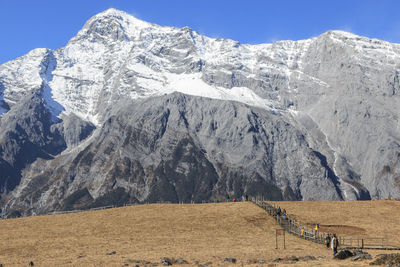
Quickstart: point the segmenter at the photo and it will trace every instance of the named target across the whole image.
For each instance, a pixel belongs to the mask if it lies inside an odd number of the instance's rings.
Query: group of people
[[[280,216],[282,219],[287,219],[287,214],[285,209],[281,210],[281,209],[279,206],[278,209],[276,213],[277,219],[278,220]]]
[[[328,249],[331,248],[333,251],[333,255],[336,255],[337,253],[337,249],[339,245],[339,241],[336,235],[337,234],[333,234],[332,236],[329,234],[328,233],[325,239],[325,242]]]
[[[326,236],[325,241],[326,247],[333,250],[333,253],[334,257],[337,253],[337,250],[339,245],[339,241],[338,238],[335,233],[332,235],[328,233]],[[316,224],[314,230],[314,234],[315,238],[317,238],[319,230],[319,224]],[[305,236],[304,235],[304,228],[302,228],[300,234],[301,237]]]
[[[336,255],[339,244],[339,242],[338,238],[335,233],[332,235],[328,233],[325,239],[325,243],[327,248],[333,250],[333,255]],[[276,216],[278,221],[280,219],[278,218],[287,219],[286,209],[281,210],[281,209],[279,206],[277,210],[276,211]],[[319,224],[316,224],[314,229],[314,233],[315,237],[317,237],[319,232]],[[301,237],[305,236],[304,235],[304,228],[302,228],[300,234]]]

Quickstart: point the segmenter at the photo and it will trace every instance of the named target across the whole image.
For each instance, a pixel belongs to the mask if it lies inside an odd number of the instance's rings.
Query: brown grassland
[[[249,202],[235,203],[205,204],[156,204],[125,207],[105,210],[0,220],[0,263],[4,266],[27,266],[31,260],[37,266],[135,266],[137,260],[153,262],[160,262],[160,257],[183,258],[193,265],[197,265],[194,261],[204,264],[210,262],[212,266],[228,266],[221,260],[226,257],[237,258],[236,266],[248,265],[249,260],[266,260],[266,266],[367,266],[370,261],[354,262],[347,260],[340,261],[332,259],[331,251],[320,245],[286,234],[286,250],[279,243],[279,249],[275,248],[275,230],[279,225],[262,209]],[[378,237],[387,236],[390,244],[400,245],[400,201],[366,201],[357,202],[274,202],[287,210],[288,214],[303,222],[311,224],[320,223],[322,231],[334,231],[339,234],[349,236]],[[274,257],[297,256],[315,256],[318,260],[308,261],[300,261],[294,264],[273,262]],[[370,250],[371,255],[394,252],[375,251]]]

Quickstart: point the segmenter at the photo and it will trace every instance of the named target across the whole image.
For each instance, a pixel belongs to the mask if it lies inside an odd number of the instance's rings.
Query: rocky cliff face
[[[271,44],[243,45],[232,40],[207,38],[188,28],[180,29],[160,26],[141,21],[123,12],[111,9],[92,17],[82,29],[66,46],[56,50],[37,49],[20,58],[0,65],[0,181],[2,214],[31,214],[63,209],[71,209],[132,202],[217,200],[245,195],[259,195],[269,199],[328,200],[375,199],[400,196],[400,164],[399,93],[400,45],[385,42],[338,31],[327,32],[316,38],[300,41],[284,41]]]
[[[124,101],[82,147],[66,151],[52,161],[39,159],[26,170],[28,179],[23,180],[10,208],[27,211],[44,212],[54,209],[85,208],[99,205],[157,201],[184,202],[210,200],[223,200],[229,197],[246,195],[261,196],[276,200],[291,199],[333,199],[338,200],[343,198],[335,175],[327,175],[331,170],[323,162],[322,155],[310,148],[302,132],[297,129],[282,115],[235,102],[216,100],[174,93],[166,96],[133,101]]]

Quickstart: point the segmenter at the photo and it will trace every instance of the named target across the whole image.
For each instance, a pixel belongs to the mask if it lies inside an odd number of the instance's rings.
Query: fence
[[[265,210],[268,214],[272,216],[283,229],[289,233],[304,239],[309,240],[316,243],[322,244],[326,244],[325,239],[328,233],[321,232],[310,227],[302,224],[294,219],[286,215],[285,219],[278,215],[278,208],[266,202],[266,201],[253,198],[251,201],[258,206]],[[364,238],[342,237],[338,237],[340,247],[344,248],[353,249],[358,248],[363,249],[373,249],[396,250],[400,250],[400,247],[388,245],[388,238]]]
[[[183,202],[175,203],[168,201],[155,202],[133,203],[129,203],[122,205],[112,205],[93,208],[84,209],[70,210],[54,211],[46,213],[40,213],[38,214],[34,213],[30,215],[24,216],[23,217],[41,216],[50,215],[67,214],[72,213],[76,213],[88,211],[102,210],[106,209],[122,207],[127,206],[131,206],[149,204],[200,204],[217,203],[230,202],[233,200],[227,199],[225,200],[218,200],[206,201],[204,200],[200,202],[191,201],[189,202]],[[0,220],[11,219],[14,217],[6,217],[4,214],[0,216]]]
[[[386,238],[363,238],[345,237],[341,237],[339,240],[340,244],[342,247],[351,248],[372,249],[393,250],[400,250],[400,247],[395,246],[391,245],[388,244],[388,239]]]
[[[324,244],[325,242],[325,235],[317,231],[306,225],[303,225],[299,222],[294,219],[288,216],[287,215],[285,219],[278,215],[278,208],[262,200],[252,199],[253,203],[267,211],[267,213],[273,217],[282,228],[289,233],[297,236],[301,238],[309,240],[317,243]]]

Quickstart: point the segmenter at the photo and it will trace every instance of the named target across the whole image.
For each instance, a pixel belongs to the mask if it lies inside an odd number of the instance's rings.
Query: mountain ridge
[[[155,29],[153,28],[165,29],[171,31],[177,31],[190,32],[190,36],[194,31],[187,27],[181,28],[177,28],[165,26],[161,26],[141,21],[126,13],[115,9],[109,9],[101,13],[90,18],[81,31],[67,43],[67,45],[63,50],[67,50],[61,54],[67,54],[73,49],[68,47],[68,44],[75,42],[81,38],[86,38],[86,40],[91,33],[87,34],[89,30],[95,23],[96,25],[104,19],[111,17],[113,18],[113,20],[125,22],[125,27],[122,27],[123,31],[129,32],[129,28],[137,29],[142,30],[148,28]],[[273,44],[269,44],[249,45],[246,44],[242,45],[235,41],[228,39],[211,38],[206,37],[207,41],[208,40],[222,40],[232,44],[234,46],[240,46],[257,48],[258,47],[265,48],[262,46],[271,46],[275,45],[278,46],[281,44],[290,43],[297,44],[303,42],[311,42],[309,41],[317,38],[315,38],[299,41],[280,41]],[[326,35],[328,36],[333,35],[345,38],[351,37],[360,39],[360,37],[352,34],[341,31],[329,31],[323,34],[319,37]],[[97,74],[92,74],[87,80],[94,83],[99,82],[95,79],[103,79],[103,75]],[[203,64],[201,62],[205,60],[209,60],[214,56],[204,57],[204,54],[199,56],[199,64]],[[53,51],[52,53],[64,48],[60,48],[55,50],[45,50],[39,49],[38,52],[44,51],[48,52]],[[136,31],[131,30],[129,34],[130,36],[128,39],[137,37],[132,33]],[[222,98],[221,93],[218,95],[210,95],[214,98]],[[96,123],[95,114],[91,119],[91,123]],[[206,38],[203,36],[199,35],[195,32],[196,37],[202,39]],[[256,104],[252,101],[248,99],[247,104]],[[71,109],[76,113],[82,113],[76,109]],[[141,25],[138,27],[129,25],[136,24]],[[227,86],[227,83],[224,84],[218,83],[218,85]],[[199,48],[197,52],[204,50],[204,48]],[[92,99],[89,103],[95,102],[97,100]],[[73,58],[68,60],[69,63],[74,60]],[[294,66],[288,66],[289,71]],[[184,93],[193,93],[186,90]],[[236,96],[235,100],[241,101]],[[55,97],[59,99],[65,96]],[[297,64],[302,63],[300,62],[302,61],[294,63]],[[92,73],[96,73],[92,68]],[[73,75],[78,76],[78,72]],[[106,34],[103,30],[102,35]],[[57,94],[61,93],[55,93],[52,98]],[[88,119],[84,117],[86,116],[82,116],[83,119]],[[64,106],[69,105],[67,102]],[[278,64],[282,64],[282,62],[278,62]],[[207,77],[203,77],[203,81]],[[222,94],[226,94],[226,92],[222,92]],[[72,79],[77,78],[72,76]],[[233,86],[232,85],[228,86],[228,88]],[[128,48],[124,48],[129,50],[129,45]],[[193,40],[194,44],[195,42],[194,38]],[[11,98],[9,101],[13,101]],[[89,66],[84,66],[87,68]],[[190,77],[187,78],[190,80]],[[33,52],[37,50],[33,50]],[[80,56],[79,54],[76,56]]]

